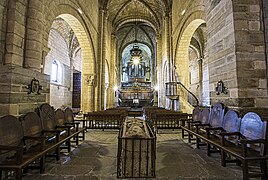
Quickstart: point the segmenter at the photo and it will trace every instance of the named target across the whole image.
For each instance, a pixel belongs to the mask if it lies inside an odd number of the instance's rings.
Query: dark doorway
[[[81,72],[74,72],[73,75],[73,88],[72,101],[72,105],[73,109],[77,109],[75,110],[79,111],[81,107]]]

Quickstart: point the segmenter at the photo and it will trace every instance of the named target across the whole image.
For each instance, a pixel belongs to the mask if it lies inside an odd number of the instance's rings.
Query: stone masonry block
[[[239,78],[249,78],[247,79],[254,78],[264,78],[266,76],[266,72],[265,69],[261,69],[249,70],[245,69],[247,70],[240,69],[242,70],[239,70],[238,75]]]
[[[248,29],[252,31],[259,31],[260,29],[260,22],[258,21],[249,21],[248,24],[249,24],[249,28]]]
[[[267,87],[267,79],[260,79],[259,82],[259,88],[261,88],[266,89]]]
[[[7,114],[12,115],[18,115],[18,111],[17,104],[1,104],[0,102],[0,116],[9,115]]]
[[[260,6],[258,5],[250,5],[249,8],[250,6],[249,10],[250,8],[250,12],[255,12],[259,13],[260,11]]]
[[[266,62],[264,61],[254,61],[254,68],[257,69],[266,69]]]
[[[258,88],[259,86],[259,81],[256,77],[255,79],[251,78],[247,78],[243,77],[244,78],[239,78],[238,81],[238,88]]]

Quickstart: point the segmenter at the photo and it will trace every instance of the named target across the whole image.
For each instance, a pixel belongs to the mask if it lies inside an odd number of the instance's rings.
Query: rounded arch
[[[178,38],[178,40],[175,53],[175,61],[174,63],[176,67],[178,75],[179,81],[183,83],[186,87],[189,87],[189,58],[188,49],[190,45],[190,43],[194,33],[201,24],[205,23],[206,22],[202,19],[194,19],[188,24],[186,26],[182,32],[180,38]]]
[[[82,84],[81,103],[81,107],[82,111],[87,112],[94,110],[94,103],[95,99],[93,94],[94,92],[93,88],[96,80],[96,55],[94,47],[93,40],[92,36],[96,36],[97,33],[94,26],[92,25],[90,21],[84,14],[80,14],[77,9],[80,7],[76,3],[66,2],[64,4],[58,1],[46,1],[46,7],[50,8],[45,11],[44,18],[46,21],[46,30],[44,33],[44,38],[43,45],[45,50],[46,50],[49,31],[54,20],[59,17],[66,21],[70,26],[74,32],[76,36],[81,47],[82,57]]]

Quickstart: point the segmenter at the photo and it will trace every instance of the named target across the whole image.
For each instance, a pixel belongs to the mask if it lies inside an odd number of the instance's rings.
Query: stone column
[[[156,37],[156,47],[157,55],[156,54],[157,63],[156,61],[157,67],[157,77],[158,93],[158,103],[160,107],[164,107],[165,103],[165,96],[164,92],[165,88],[163,84],[164,84],[163,77],[163,71],[162,65],[163,63],[161,53],[162,55],[162,49],[161,45],[162,45],[161,41],[161,37],[160,34],[157,34]]]
[[[115,76],[116,64],[116,36],[113,34],[111,37],[111,48],[110,53],[111,51],[110,60],[110,65],[109,84],[109,92],[108,90],[109,96],[109,107],[114,107],[115,100],[114,91],[114,87],[115,85],[118,86],[115,78],[118,78]]]
[[[28,7],[26,25],[26,29],[25,38],[26,40],[24,45],[25,47],[24,67],[27,68],[33,69],[39,71],[41,70],[42,58],[42,54],[43,48],[42,41],[43,35],[42,37],[43,31],[43,0],[28,0]]]
[[[23,55],[24,47],[23,47],[25,36],[25,26],[27,10],[27,2],[25,3],[24,4],[18,1],[14,0],[9,0],[7,6],[7,27],[6,38],[5,47],[3,50],[4,56],[4,60],[3,64],[10,64],[17,65],[22,67],[23,65]]]
[[[95,76],[92,74],[84,74],[85,81],[86,85],[85,92],[86,90],[85,94],[84,92],[85,96],[82,96],[86,99],[82,99],[82,103],[83,102],[82,104],[81,102],[82,108],[83,113],[91,112],[94,111],[94,103],[93,99],[94,101],[93,95],[94,97],[94,88]]]
[[[105,69],[106,51],[106,40],[107,16],[107,10],[102,9],[102,10],[99,11],[101,12],[100,17],[101,20],[99,30],[100,28],[100,32],[99,51],[99,59],[100,57],[99,65],[99,69],[100,71],[98,81],[99,79],[98,86],[98,105],[97,110],[103,110],[104,108],[104,104],[105,86]]]
[[[166,13],[165,16],[165,27],[166,43],[166,50],[168,65],[168,73],[167,71],[168,77],[168,81],[172,81],[172,67],[171,56],[170,41],[170,20],[169,13]]]
[[[69,86],[69,90],[72,94],[73,90],[73,70],[74,72],[73,64],[74,62],[73,55],[71,52],[69,56],[70,58],[70,78],[69,76],[70,80],[69,78],[70,82]]]
[[[199,71],[199,90],[198,95],[201,102],[200,103],[202,102],[202,98],[203,86],[203,59],[201,58],[199,59],[198,60],[198,65],[199,69],[198,67]]]

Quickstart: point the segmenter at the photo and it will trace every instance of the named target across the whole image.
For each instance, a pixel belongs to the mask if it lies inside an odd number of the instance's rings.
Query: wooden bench
[[[75,141],[76,145],[78,145],[79,138],[82,138],[80,139],[85,140],[86,125],[86,121],[83,119],[79,120],[75,120],[74,117],[74,115],[72,109],[67,107],[64,111],[65,124],[71,124],[75,127],[70,130],[72,130],[78,133],[76,138]]]
[[[224,108],[222,104],[220,103],[216,103],[210,108],[207,107],[205,108],[200,112],[199,113],[199,120],[197,121],[187,121],[187,127],[182,127],[183,130],[188,132],[188,141],[190,144],[191,140],[193,140],[192,136],[194,135],[196,138],[196,144],[197,148],[204,145],[208,146],[208,149],[210,145],[206,143],[201,143],[202,138],[199,137],[206,136],[206,131],[205,129],[209,127],[215,128],[221,127],[223,119],[224,113]],[[210,153],[208,150],[208,155]]]
[[[126,115],[119,112],[110,110],[110,111],[91,112],[90,112],[86,114],[85,115],[84,119],[89,122],[88,129],[103,129],[101,130],[108,129],[120,129],[122,123],[126,117]]]
[[[180,129],[182,125],[183,127],[186,121],[188,121],[189,115],[190,114],[174,111],[168,110],[161,108],[146,108],[145,110],[145,114],[146,120],[149,124],[153,124],[155,127],[153,128],[157,131],[159,129]]]
[[[39,129],[42,129],[40,119],[36,113],[32,112],[27,115],[20,121],[16,117],[8,115],[0,118],[0,133],[1,137],[0,144],[1,157],[0,168],[1,172],[4,171],[15,171],[15,178],[18,180],[22,179],[22,170],[29,168],[40,168],[40,173],[44,172],[45,155],[51,150],[56,149],[60,142],[48,142],[46,139],[45,132],[39,133]],[[31,118],[32,114],[36,117]],[[34,118],[37,117],[37,119]]]
[[[59,124],[57,124],[55,117],[55,111],[53,107],[46,103],[44,104],[42,104],[39,109],[39,114],[41,121],[43,130],[45,131],[52,132],[58,132],[57,136],[62,136],[66,137],[70,136],[70,130],[71,126],[67,126]],[[60,149],[67,149],[69,153],[70,151],[70,142],[67,142],[71,139],[69,139],[64,142],[67,145],[58,146],[56,151],[54,155],[53,154],[50,156],[55,156],[58,161],[60,157]],[[59,122],[65,120],[59,120]]]
[[[226,153],[234,157],[242,162],[243,174],[243,179],[247,179],[256,177],[260,177],[266,180],[267,178],[267,157],[266,153],[267,141],[266,136],[267,138],[267,122],[263,122],[257,114],[253,112],[249,112],[242,117],[241,123],[240,130],[236,132],[226,132],[221,133],[221,146],[220,146],[222,157],[222,165],[225,166],[229,161],[226,160]],[[253,172],[249,173],[249,162],[254,161],[259,162],[260,166],[260,172]],[[236,137],[237,140],[234,144],[233,141],[228,141],[228,137]]]
[[[243,179],[248,179],[251,177],[262,177],[262,179],[267,179],[267,170],[266,159],[267,161],[266,150],[267,143],[266,140],[266,122],[262,122],[260,118],[256,113],[250,112],[245,115],[242,120],[238,117],[237,112],[230,110],[225,114],[221,125],[219,118],[212,118],[210,122],[215,122],[206,126],[205,131],[201,131],[197,125],[194,129],[183,127],[183,128],[198,139],[204,141],[207,146],[207,155],[210,156],[211,150],[211,146],[215,146],[216,150],[215,152],[221,152],[221,164],[226,167],[226,163],[231,163],[235,162],[239,165],[242,161]],[[260,163],[260,172],[249,173],[248,162],[250,161],[256,161]],[[235,158],[236,159],[226,159],[227,154]]]

